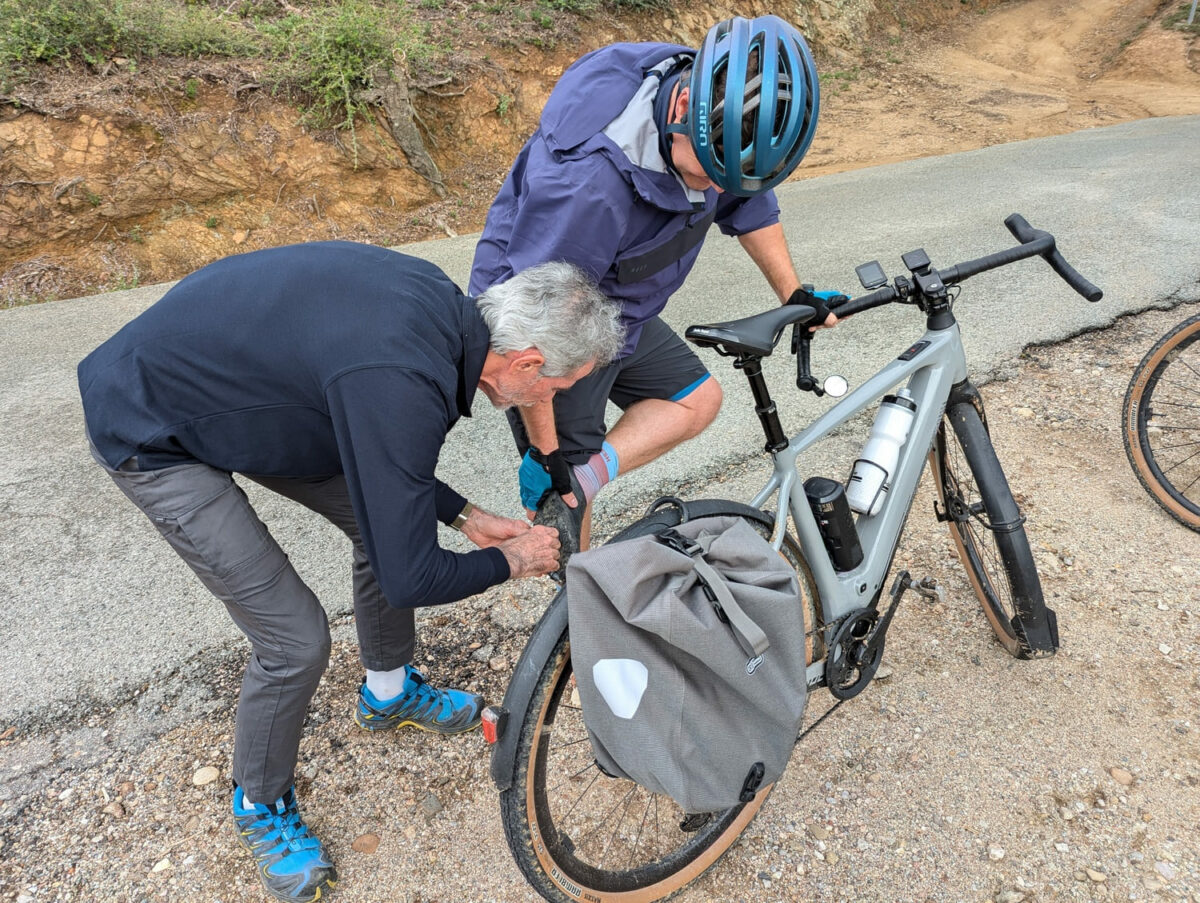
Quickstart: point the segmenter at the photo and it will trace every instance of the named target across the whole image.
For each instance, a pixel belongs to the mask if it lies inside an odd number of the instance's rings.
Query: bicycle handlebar
[[[894,286],[884,286],[884,287],[864,295],[857,296],[831,309],[840,319],[876,307],[882,306],[902,298],[901,294]]]
[[[1057,274],[1082,296],[1093,303],[1103,297],[1103,291],[1080,275],[1063,257],[1057,249],[1054,236],[1047,232],[1035,229],[1019,214],[1014,213],[1005,219],[1005,226],[1022,244],[989,255],[960,263],[942,270],[931,271],[943,285],[955,285],[974,275],[1034,256],[1043,256]],[[918,288],[906,277],[898,277],[893,284],[854,298],[832,309],[840,319],[863,311],[910,297]]]
[[[1033,229],[1030,225],[1020,214],[1013,213],[1003,221],[1011,234],[1024,244],[1041,239],[1049,239],[1049,249],[1041,254],[1060,277],[1078,293],[1092,303],[1103,298],[1103,291],[1086,279],[1068,263],[1057,249],[1054,237],[1044,231]]]

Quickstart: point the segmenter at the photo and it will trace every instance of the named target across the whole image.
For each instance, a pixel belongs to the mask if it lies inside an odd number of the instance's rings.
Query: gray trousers
[[[293,784],[301,731],[307,708],[328,662],[331,638],[325,612],[229,473],[198,462],[142,472],[133,460],[115,471],[102,461],[93,446],[92,453],[122,491],[142,511],[212,593],[225,604],[229,614],[251,643],[252,655],[243,680],[236,718],[233,778],[255,802],[275,801]],[[321,514],[347,534],[353,544],[353,602],[362,663],[369,670],[391,670],[412,662],[415,635],[413,610],[392,608],[384,598],[365,555],[343,476],[314,479],[251,477],[254,481]]]

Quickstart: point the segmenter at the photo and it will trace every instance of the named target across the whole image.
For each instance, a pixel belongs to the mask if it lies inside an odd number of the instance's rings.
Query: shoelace
[[[283,812],[277,812],[272,804],[270,813],[265,813],[254,823],[255,827],[265,824],[271,829],[263,835],[262,843],[274,842],[276,838],[295,852],[319,848],[320,842],[300,819],[298,808],[293,805],[285,805]]]
[[[432,697],[438,708],[438,714],[434,717],[439,719],[446,714],[448,708],[452,711],[452,707],[449,696],[445,692],[436,690],[429,685],[419,673],[413,673],[412,678],[417,685],[411,693],[419,702],[418,707],[423,707]]]

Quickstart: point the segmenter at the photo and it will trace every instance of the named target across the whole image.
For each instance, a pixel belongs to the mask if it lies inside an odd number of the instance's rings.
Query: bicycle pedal
[[[929,576],[926,576],[911,584],[911,588],[919,595],[932,603],[944,601],[944,591],[935,579]]]
[[[695,813],[685,815],[679,825],[680,830],[685,833],[693,833],[700,830],[712,819],[712,813]]]

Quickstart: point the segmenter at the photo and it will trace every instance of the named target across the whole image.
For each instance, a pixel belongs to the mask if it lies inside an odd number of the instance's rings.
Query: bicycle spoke
[[[642,820],[638,827],[638,830],[631,848],[627,868],[632,867],[634,854],[636,851],[639,843],[652,807],[655,801],[652,795],[647,807],[643,810]]]
[[[1151,416],[1157,415],[1157,409],[1165,407],[1171,407],[1192,410],[1200,410],[1200,404],[1185,402],[1180,402],[1155,398],[1154,403],[1154,407],[1151,411]],[[1197,387],[1196,392],[1200,394],[1200,387]]]
[[[549,751],[556,751],[561,750],[584,743],[590,742],[588,737],[585,736],[577,740],[566,741],[553,746],[549,747]]]
[[[591,780],[586,787],[583,788],[573,804],[568,809],[566,814],[569,814],[591,787],[599,778],[601,773],[593,761],[574,773],[569,775],[558,782],[550,789],[554,790],[558,790],[571,783],[590,769],[595,768],[598,773]]]
[[[622,814],[610,833],[599,858],[599,862],[604,862],[607,854],[619,832],[621,824],[624,822],[625,816],[628,812],[628,802],[637,791],[636,785],[632,785],[624,798],[617,802],[611,811],[615,812],[619,807],[622,811]]]

